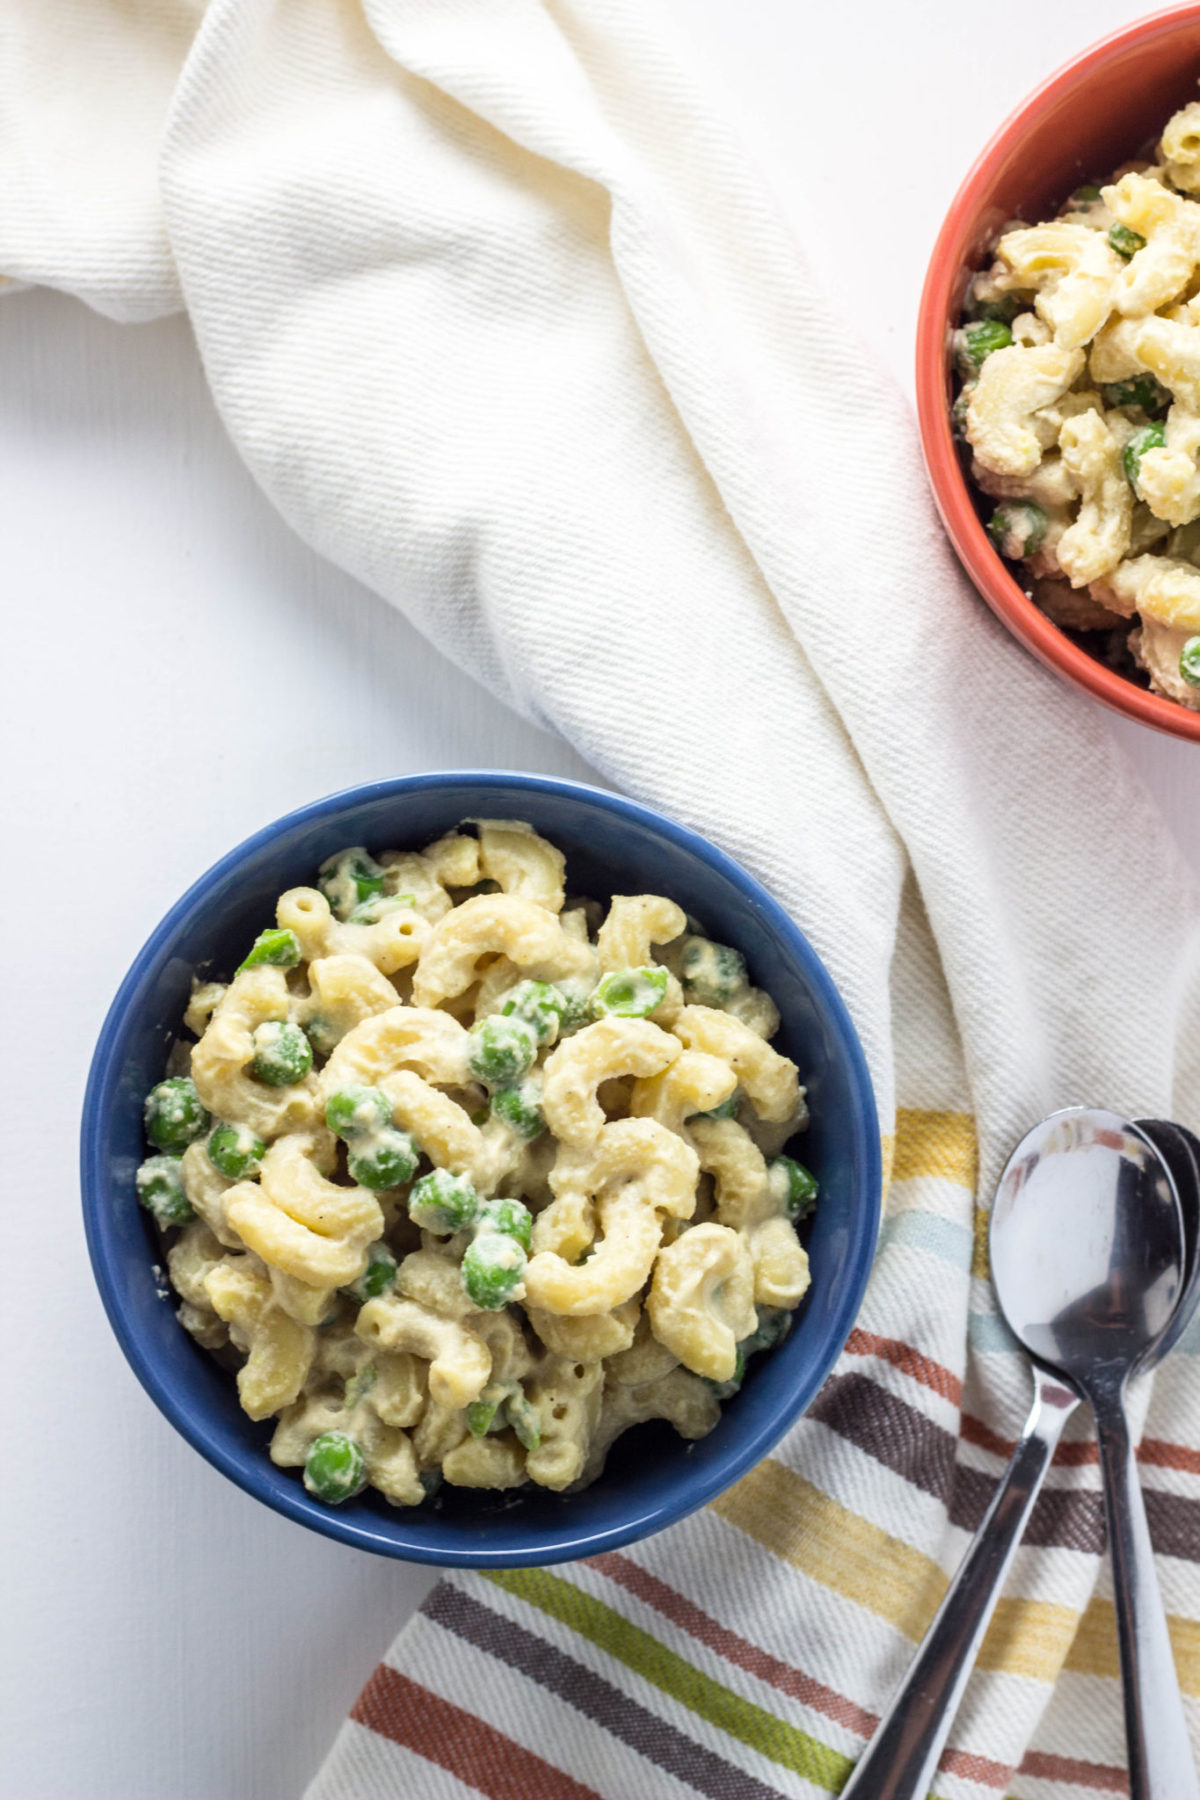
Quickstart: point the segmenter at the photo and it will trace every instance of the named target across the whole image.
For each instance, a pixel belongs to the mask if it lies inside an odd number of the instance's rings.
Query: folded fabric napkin
[[[908,408],[823,301],[738,149],[631,0],[214,0],[208,5],[9,0],[0,32],[0,269],[14,281],[55,286],[130,322],[187,306],[221,416],[265,492],[306,540],[392,601],[484,684],[568,739],[615,784],[700,828],[756,872],[808,932],[849,1002],[873,1069],[893,1175],[878,1262],[863,1312],[835,1376],[777,1452],[700,1516],[630,1550],[566,1568],[447,1578],[386,1654],[316,1779],[311,1797],[804,1795],[837,1789],[904,1668],[984,1507],[1031,1398],[1028,1369],[998,1320],[986,1272],[985,1211],[1001,1159],[1031,1121],[1076,1099],[1200,1123],[1198,895],[1097,711],[1042,672],[994,623],[958,572],[933,515]],[[938,1792],[1045,1796],[1122,1789],[1121,1707],[1094,1446],[1081,1418],[1058,1456],[954,1729]],[[1176,1354],[1155,1378],[1140,1455],[1181,1678],[1200,1727],[1200,1420],[1196,1355]]]

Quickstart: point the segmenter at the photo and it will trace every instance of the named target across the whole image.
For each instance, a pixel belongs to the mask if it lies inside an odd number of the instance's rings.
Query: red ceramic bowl
[[[986,535],[952,437],[948,410],[952,401],[950,340],[970,277],[984,262],[1003,222],[1017,216],[1033,222],[1053,215],[1064,198],[1082,182],[1100,177],[1144,151],[1176,109],[1200,95],[1200,4],[1187,4],[1142,19],[1099,42],[1052,75],[1003,124],[970,170],[951,206],[936,243],[923,290],[917,334],[917,399],[923,451],[936,502],[952,543],[983,597],[1014,634],[1049,667],[1120,713],[1175,736],[1200,741],[1200,714],[1152,693],[1100,663],[1053,625],[1022,591]]]

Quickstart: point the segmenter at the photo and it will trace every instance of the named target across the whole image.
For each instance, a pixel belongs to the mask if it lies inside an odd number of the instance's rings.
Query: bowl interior
[[[115,1001],[98,1047],[85,1106],[82,1177],[89,1244],[106,1308],[127,1357],[153,1399],[199,1450],[243,1487],[294,1518],[365,1549],[457,1564],[550,1561],[593,1552],[657,1529],[707,1500],[761,1458],[812,1397],[846,1339],[869,1271],[879,1217],[879,1135],[861,1050],[840,1000],[812,951],[780,909],[734,864],[692,834],[614,796],[528,776],[414,777],[320,802],[262,832],[215,867],[185,895],[145,947]],[[444,1487],[434,1506],[396,1510],[371,1493],[334,1511],[309,1500],[295,1472],[276,1469],[265,1455],[272,1424],[250,1422],[238,1407],[232,1379],[176,1325],[146,1217],[134,1202],[134,1170],[144,1153],[140,1109],[145,1092],[160,1076],[195,974],[228,975],[287,887],[311,881],[319,861],[342,846],[419,847],[470,816],[525,818],[567,852],[569,891],[605,900],[615,892],[662,891],[675,898],[717,937],[743,949],[754,981],[770,990],[785,1021],[776,1043],[799,1064],[814,1119],[802,1151],[823,1185],[809,1244],[814,1282],[789,1338],[775,1354],[758,1361],[711,1437],[689,1446],[661,1423],[639,1427],[618,1442],[597,1485],[564,1497],[535,1488],[493,1495]]]
[[[1200,740],[1200,715],[1157,695],[1098,660],[1086,647],[1055,627],[1028,597],[986,537],[981,514],[990,505],[970,488],[950,429],[949,410],[953,397],[951,338],[971,275],[984,263],[1003,223],[1016,216],[1031,221],[1052,215],[1071,190],[1086,181],[1102,180],[1124,162],[1145,155],[1173,110],[1200,96],[1200,6],[1190,5],[1140,21],[1096,45],[1053,75],[1001,126],[964,181],[948,213],[932,257],[921,304],[917,353],[917,394],[923,447],[935,498],[952,543],[984,598],[1034,654],[1109,706],[1171,735]]]

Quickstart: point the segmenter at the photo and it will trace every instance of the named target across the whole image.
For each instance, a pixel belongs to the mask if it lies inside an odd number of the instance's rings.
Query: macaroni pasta
[[[816,1181],[782,1146],[808,1122],[796,1066],[769,1045],[779,1017],[736,950],[705,938],[670,898],[617,894],[606,908],[567,898],[564,855],[517,820],[473,820],[422,852],[347,850],[324,863],[313,886],[290,889],[228,983],[196,984],[185,1022],[198,1041],[174,1048],[170,1073],[146,1098],[147,1155],[136,1192],[162,1232],[181,1326],[235,1372],[240,1403],[253,1420],[275,1420],[269,1454],[329,1505],[372,1487],[392,1506],[419,1505],[439,1487],[571,1489],[597,1478],[613,1440],[644,1420],[666,1420],[686,1438],[711,1431],[752,1355],[779,1341],[808,1286],[808,1260],[795,1228],[816,1200]]]
[[[954,425],[969,452],[975,485],[997,501],[988,529],[1001,554],[1021,567],[1028,592],[1057,626],[1084,634],[1095,653],[1181,705],[1200,710],[1200,208],[1200,102],[1193,102],[1168,120],[1154,162],[1128,165],[1104,185],[1079,187],[1053,221],[1009,224],[996,241],[993,264],[973,279],[955,346],[961,389],[954,408]]]

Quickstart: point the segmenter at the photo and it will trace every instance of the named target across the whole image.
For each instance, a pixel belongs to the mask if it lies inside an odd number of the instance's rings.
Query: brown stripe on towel
[[[952,1371],[905,1342],[854,1327],[847,1341],[844,1353],[852,1356],[877,1357],[957,1406],[961,1405],[962,1382]],[[1200,1475],[1200,1450],[1153,1438],[1144,1438],[1137,1450],[1139,1463]],[[1015,1442],[1001,1436],[980,1420],[965,1412],[960,1419],[960,1435],[967,1441],[1008,1461],[1015,1448]],[[1099,1464],[1095,1438],[1058,1444],[1054,1459],[1054,1467],[1085,1466]]]
[[[423,1757],[493,1800],[601,1800],[599,1795],[472,1714],[466,1712],[383,1663],[376,1668],[349,1715],[356,1722]]]
[[[855,1327],[851,1332],[845,1347],[845,1355],[873,1356],[886,1361],[919,1383],[957,1406],[961,1404],[962,1382],[953,1372],[902,1341],[877,1335]]]
[[[720,1624],[683,1595],[627,1557],[614,1551],[588,1559],[589,1565],[639,1599],[731,1664],[865,1738],[873,1731],[879,1720],[876,1715]]]
[[[880,1717],[833,1689],[726,1628],[670,1586],[625,1555],[613,1551],[588,1559],[588,1565],[619,1585],[721,1657],[807,1707],[826,1716],[865,1740],[875,1731]],[[1012,1767],[975,1755],[950,1748],[941,1759],[944,1771],[984,1785],[1003,1789],[1013,1772]]]
[[[459,1588],[443,1583],[429,1596],[421,1609],[425,1617],[546,1689],[658,1767],[713,1800],[784,1800],[779,1793],[698,1743],[549,1642],[475,1600]]]
[[[957,1438],[910,1404],[882,1388],[864,1374],[849,1373],[829,1379],[810,1407],[809,1415],[914,1485],[948,1503],[954,1487]]]
[[[1124,1769],[1031,1750],[1022,1761],[1019,1773],[1035,1779],[1057,1782],[1067,1785],[1084,1786],[1110,1793],[1129,1794],[1128,1774]]]
[[[957,1439],[928,1416],[858,1372],[832,1377],[813,1403],[809,1415],[895,1473],[946,1504],[953,1523],[970,1532],[977,1528],[999,1478],[957,1463]],[[1036,1547],[1062,1547],[1090,1554],[1102,1553],[1106,1539],[1100,1494],[1048,1488],[1037,1498],[1025,1540]],[[1157,1552],[1200,1562],[1200,1501],[1148,1488],[1145,1499],[1152,1540]],[[1009,1455],[1013,1446],[1000,1446]]]

